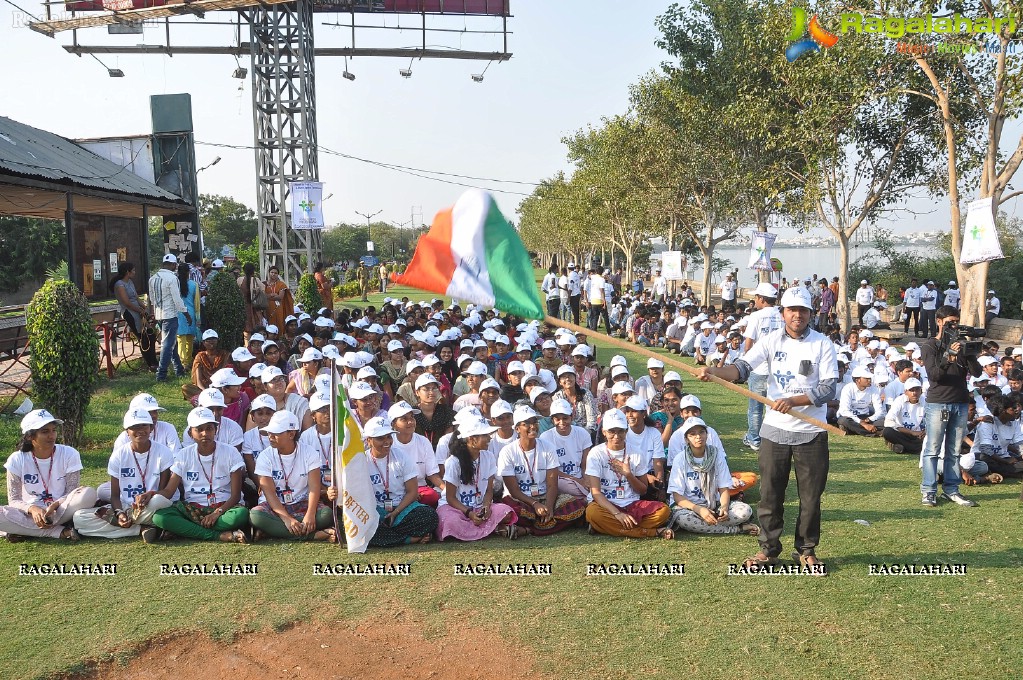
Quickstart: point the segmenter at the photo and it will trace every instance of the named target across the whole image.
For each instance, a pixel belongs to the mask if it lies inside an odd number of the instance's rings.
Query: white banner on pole
[[[322,210],[322,196],[323,182],[291,182],[290,187],[292,230],[323,229],[325,225]]]
[[[685,280],[685,261],[682,257],[681,251],[665,251],[661,253],[661,259],[662,275],[669,281],[674,281]]]
[[[965,223],[960,260],[961,264],[970,264],[1004,258],[1000,245],[991,209],[992,197],[969,202]]]
[[[771,260],[771,250],[777,234],[767,232],[753,231],[751,238],[751,248],[748,268],[757,271],[773,271]]]

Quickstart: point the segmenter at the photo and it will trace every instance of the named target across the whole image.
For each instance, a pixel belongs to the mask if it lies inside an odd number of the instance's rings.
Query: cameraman
[[[924,418],[926,441],[922,454],[922,505],[933,507],[937,505],[937,464],[940,449],[944,448],[943,481],[942,499],[967,507],[976,506],[975,502],[958,493],[961,479],[957,463],[961,445],[967,424],[968,405],[971,399],[967,385],[968,374],[976,377],[982,373],[976,356],[965,356],[961,342],[953,337],[959,321],[959,311],[954,307],[945,305],[936,310],[935,319],[938,331],[937,336],[921,342],[920,350],[929,381]]]

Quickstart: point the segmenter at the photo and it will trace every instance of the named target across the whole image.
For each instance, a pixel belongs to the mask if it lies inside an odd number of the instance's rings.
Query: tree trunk
[[[703,256],[704,265],[703,280],[703,288],[701,292],[701,305],[710,305],[711,295],[712,258],[713,250],[713,246],[708,247],[698,241],[697,244]]]
[[[837,313],[837,318],[842,320],[842,328],[846,333],[852,324],[852,313],[848,298],[849,237],[844,230],[832,230],[839,242],[840,252],[839,275],[839,293],[836,302],[838,306]]]
[[[757,226],[757,231],[764,233],[768,232],[767,223],[767,212],[759,207],[754,210],[755,221]],[[771,272],[762,270],[758,272],[758,281],[770,283],[771,281]]]

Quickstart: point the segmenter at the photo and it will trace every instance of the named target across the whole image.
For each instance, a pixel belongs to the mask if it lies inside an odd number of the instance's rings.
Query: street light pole
[[[368,241],[372,242],[371,219],[382,212],[382,210],[378,210],[376,213],[368,214],[355,211],[355,213],[367,219]]]
[[[390,224],[395,227],[399,230],[400,237],[402,245],[402,254],[405,250],[404,235],[404,230],[405,226],[413,224],[411,220],[407,222],[399,223],[394,221],[390,221]],[[392,260],[395,260],[393,249],[393,242],[392,245]]]

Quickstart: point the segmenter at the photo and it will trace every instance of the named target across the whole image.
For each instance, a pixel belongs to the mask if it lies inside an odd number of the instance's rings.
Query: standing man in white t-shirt
[[[655,274],[652,285],[654,300],[660,304],[664,303],[667,293],[667,282],[666,277],[663,276],[660,268],[654,268],[654,274]]]
[[[948,288],[943,292],[944,298],[944,304],[959,309],[961,297],[961,294],[956,281],[952,280],[948,284]]]
[[[939,295],[936,289],[933,281],[927,281],[925,285],[920,289],[921,297],[921,324],[923,328],[924,337],[933,337],[937,336],[936,312],[939,303],[938,299]]]
[[[921,295],[918,279],[913,277],[910,284],[905,290],[903,300],[903,311],[904,333],[908,334],[910,319],[912,316],[914,325],[914,336],[919,337]]]
[[[595,268],[591,268],[587,282],[587,306],[588,310],[587,327],[593,331],[597,330],[601,316],[603,316],[606,332],[610,333],[611,325],[608,318],[605,279]]]
[[[732,365],[715,368],[707,367],[700,370],[700,380],[709,381],[711,375],[737,382],[747,379],[753,367],[767,363],[769,375],[768,396],[775,402],[762,424],[762,443],[758,456],[761,479],[761,499],[757,510],[762,531],[759,536],[760,552],[744,561],[743,567],[752,569],[776,564],[782,549],[781,537],[784,527],[783,509],[790,470],[794,466],[799,499],[793,558],[803,567],[818,575],[827,575],[826,566],[816,557],[815,550],[820,538],[821,514],[820,500],[826,485],[829,466],[829,448],[827,431],[790,415],[794,409],[823,422],[826,418],[827,402],[834,398],[838,371],[834,345],[828,337],[811,329],[812,299],[804,288],[794,287],[783,295],[781,302],[784,328],[769,334]]]
[[[568,266],[568,278],[569,300],[574,324],[578,325],[580,321],[580,309],[581,281],[574,262],[570,262]]]
[[[722,302],[722,311],[733,314],[735,310],[737,289],[738,285],[732,273],[728,273],[725,278],[720,287],[720,291]]]
[[[561,267],[561,275],[558,279],[557,283],[559,296],[559,318],[567,321],[571,315],[570,298],[570,287],[568,275],[568,269],[565,267]]]
[[[782,328],[784,324],[779,310],[775,305],[778,293],[772,284],[762,281],[754,291],[754,305],[756,309],[748,318],[744,334],[744,353],[749,351],[757,341],[773,331]],[[748,430],[742,442],[755,451],[759,450],[761,440],[760,433],[764,415],[765,405],[754,399],[748,399]],[[751,373],[748,380],[748,389],[762,396],[767,394],[768,371],[766,366],[758,366]]]
[[[541,290],[545,293],[547,310],[547,315],[558,318],[560,303],[560,296],[558,286],[558,272],[556,264],[552,264],[544,278],[541,285]]]
[[[863,326],[863,315],[872,307],[874,300],[874,290],[865,278],[861,283],[855,294],[855,300],[858,306],[858,323]]]

